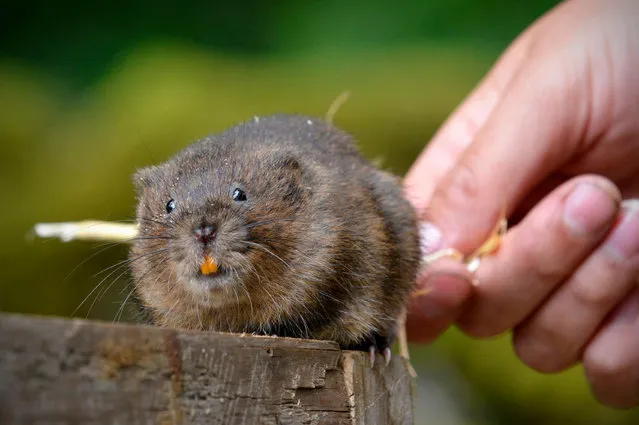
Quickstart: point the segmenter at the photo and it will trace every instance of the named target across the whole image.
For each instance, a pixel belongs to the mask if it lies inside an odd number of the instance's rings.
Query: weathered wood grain
[[[343,351],[333,342],[214,333],[190,332],[141,326],[108,324],[88,321],[0,314],[0,424],[335,424],[412,424],[412,382],[403,359],[396,357],[387,368],[380,356],[373,370],[369,366],[367,353]]]

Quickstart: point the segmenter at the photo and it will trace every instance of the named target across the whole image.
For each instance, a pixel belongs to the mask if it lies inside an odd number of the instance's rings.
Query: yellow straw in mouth
[[[203,275],[208,275],[216,273],[218,270],[218,266],[214,259],[209,255],[206,255],[204,259],[204,260],[200,266],[200,270]]]

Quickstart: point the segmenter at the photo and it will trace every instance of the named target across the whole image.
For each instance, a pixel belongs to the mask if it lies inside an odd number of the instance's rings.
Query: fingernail
[[[606,242],[604,248],[615,258],[621,260],[625,260],[630,258],[639,253],[639,199],[635,199],[626,201],[622,204],[622,215],[620,223],[616,227]]]
[[[441,249],[442,239],[442,234],[440,229],[436,226],[428,222],[424,222],[419,225],[420,246],[421,252],[422,257],[433,253],[440,249]]]
[[[618,203],[614,198],[613,193],[597,185],[590,183],[579,183],[566,200],[563,217],[566,224],[573,232],[579,235],[584,235],[602,230],[607,224],[611,223],[617,212],[618,208]]]

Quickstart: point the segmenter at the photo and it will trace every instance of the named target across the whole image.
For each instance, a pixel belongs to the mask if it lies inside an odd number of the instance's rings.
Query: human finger
[[[427,269],[418,281],[418,285],[413,297],[410,302],[406,325],[408,339],[412,342],[425,343],[432,341],[449,327],[459,315],[464,304],[471,295],[472,287],[472,276],[456,262],[452,260],[443,260],[439,265],[437,273],[432,273]]]
[[[584,352],[583,363],[585,371],[595,397],[603,404],[617,408],[630,408],[639,405],[639,337],[639,288],[633,291],[611,316],[606,324],[600,330]]]
[[[509,231],[496,255],[485,257],[477,273],[478,285],[475,289],[475,295],[456,323],[464,332],[477,337],[493,336],[513,327],[529,316],[555,289],[558,285],[570,276],[579,265],[598,245],[612,226],[618,213],[621,197],[616,187],[605,178],[597,176],[580,176],[559,187],[532,210],[520,224]]]
[[[580,265],[577,271],[529,318],[514,331],[514,344],[517,354],[524,363],[541,372],[558,372],[577,363],[587,343],[594,335],[606,317],[627,295],[637,283],[637,266],[636,261],[639,256],[639,199],[623,202],[623,209],[618,223],[594,253]]]

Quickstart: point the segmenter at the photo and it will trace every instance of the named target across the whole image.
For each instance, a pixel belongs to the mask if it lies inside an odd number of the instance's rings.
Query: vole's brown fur
[[[282,115],[255,119],[191,145],[165,163],[139,171],[135,177],[139,195],[138,214],[140,237],[133,244],[131,258],[137,296],[152,321],[159,325],[192,329],[258,333],[335,340],[344,348],[366,349],[371,345],[383,350],[394,339],[396,323],[413,289],[419,262],[419,247],[412,207],[402,198],[400,182],[396,177],[377,169],[361,156],[352,138],[333,126],[309,117]],[[220,266],[221,274],[214,277],[198,274],[205,254],[211,255]],[[194,231],[203,226],[213,226],[215,237],[205,243],[196,240]],[[246,192],[246,201],[232,199],[236,187]],[[176,208],[168,214],[165,207],[172,198]]]

